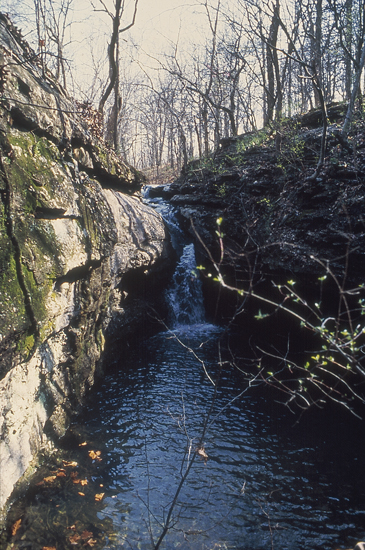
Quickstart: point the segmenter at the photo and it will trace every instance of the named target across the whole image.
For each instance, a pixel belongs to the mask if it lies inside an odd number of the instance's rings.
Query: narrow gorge
[[[73,101],[5,15],[0,16],[0,548],[6,550],[66,550],[89,547],[99,550],[178,548],[182,550],[293,550],[333,550],[352,548],[365,537],[364,413],[365,397],[365,290],[364,279],[365,229],[365,116],[359,112],[346,139],[339,132],[346,110],[343,103],[328,104],[326,125],[319,109],[278,121],[262,129],[221,139],[215,127],[213,146],[202,151],[201,135],[207,110],[195,124],[200,159],[188,158],[181,122],[169,136],[170,166],[158,165],[154,182],[123,160],[102,138],[108,124],[90,103]],[[318,157],[326,127],[326,156],[319,168]],[[167,99],[157,94],[171,120],[175,116]]]

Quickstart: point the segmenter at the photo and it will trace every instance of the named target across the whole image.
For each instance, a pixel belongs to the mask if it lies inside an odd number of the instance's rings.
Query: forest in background
[[[363,379],[364,328],[362,318],[365,313],[364,285],[350,286],[346,280],[348,264],[357,250],[363,251],[363,179],[365,160],[363,135],[347,135],[355,106],[362,113],[362,76],[365,54],[363,40],[357,50],[359,57],[351,60],[351,75],[346,96],[345,57],[333,58],[332,71],[341,76],[331,81],[325,70],[325,49],[321,50],[320,68],[314,57],[317,26],[304,32],[309,11],[298,23],[295,34],[289,33],[290,11],[284,19],[279,4],[249,7],[257,10],[245,16],[254,31],[246,37],[256,37],[262,56],[253,57],[249,70],[242,49],[235,49],[236,71],[228,72],[221,56],[227,40],[227,34],[218,35],[221,21],[229,21],[222,5],[200,4],[208,22],[209,39],[204,35],[204,63],[193,62],[200,50],[191,41],[191,57],[181,53],[179,40],[172,47],[171,53],[152,60],[157,63],[154,70],[135,59],[136,73],[129,63],[130,79],[123,78],[124,60],[121,45],[138,18],[138,0],[131,4],[130,18],[123,19],[125,5],[117,0],[111,9],[99,0],[99,10],[111,21],[111,33],[105,42],[107,57],[101,58],[99,66],[107,69],[106,74],[95,71],[93,81],[76,83],[79,68],[71,64],[66,54],[67,39],[62,49],[55,32],[51,41],[48,34],[52,30],[46,19],[50,13],[56,22],[54,5],[36,12],[34,52],[27,52],[49,81],[55,77],[75,100],[75,106],[92,125],[95,133],[102,134],[115,150],[139,167],[159,169],[167,164],[177,170],[195,156],[205,158],[220,144],[222,148],[220,172],[206,173],[205,189],[193,170],[177,185],[191,189],[195,177],[194,203],[199,213],[215,204],[226,216],[232,206],[238,207],[237,223],[245,237],[245,247],[230,251],[226,244],[226,227],[234,219],[235,211],[225,218],[214,211],[215,235],[220,254],[214,256],[204,241],[199,239],[209,262],[196,267],[204,276],[241,300],[234,314],[239,316],[249,298],[257,301],[249,314],[262,325],[282,314],[316,338],[307,362],[302,361],[302,356],[291,355],[292,340],[285,340],[285,349],[256,346],[249,340],[256,357],[243,359],[233,357],[232,364],[241,374],[247,389],[258,383],[280,391],[289,410],[322,408],[327,401],[342,405],[358,417],[356,406],[364,404]],[[260,246],[255,233],[287,263],[287,238],[268,242],[267,236],[285,235],[285,231],[294,227],[305,235],[303,243],[294,241],[304,263],[316,262],[322,271],[312,273],[309,303],[294,277],[272,285],[277,298],[265,295],[257,285],[268,273],[261,269]],[[323,126],[322,147],[325,142],[327,126],[327,105],[333,101],[342,101],[349,106],[345,118],[336,124],[339,134],[332,134],[328,144],[329,159],[320,178],[307,175],[317,160],[317,132],[303,127],[300,155],[291,142],[287,147],[289,161],[284,165],[277,154],[288,127],[285,118],[319,106]],[[340,278],[329,261],[313,256],[309,245],[319,242],[329,250],[324,239],[330,233],[339,241],[346,270]],[[255,134],[261,127],[276,144],[272,147],[250,149],[234,138],[241,132]],[[237,255],[227,259],[239,267],[238,259],[254,267],[248,278],[231,282],[225,273],[227,252]],[[129,81],[129,122],[134,124],[134,134],[122,131],[123,87]],[[322,306],[327,277],[336,289],[335,316],[327,316],[326,303]],[[179,485],[156,544],[157,549],[170,528],[173,510],[190,466]],[[316,3],[312,22],[323,22],[325,10]],[[224,150],[223,145],[232,142],[243,147],[241,151]],[[342,29],[339,18],[332,23],[332,38]],[[60,27],[64,38],[70,28],[65,17]],[[122,148],[127,136],[134,145],[127,151]],[[313,288],[319,292],[320,300],[312,304]],[[248,40],[247,58],[256,51]],[[231,20],[227,28],[234,31],[236,22]],[[156,111],[156,125],[148,124]],[[194,456],[205,449],[197,445]],[[346,155],[353,152],[353,166]],[[240,22],[242,45],[244,24]],[[205,77],[198,81],[199,68]],[[245,165],[245,174],[236,168]],[[158,157],[153,146],[158,143]],[[238,161],[232,169],[231,159]],[[256,75],[250,82],[247,75]],[[52,55],[52,45],[58,48]]]
[[[147,54],[133,36],[144,0],[123,1],[85,0],[88,13],[96,15],[109,31],[104,36],[86,19],[87,26],[93,29],[94,46],[88,41],[92,78],[88,80],[77,49],[86,37],[72,30],[77,28],[75,0],[35,0],[30,4],[15,4],[12,18],[21,25],[24,38],[31,41],[34,50],[27,50],[27,60],[38,66],[38,72],[65,89],[74,100],[75,108],[97,136],[104,137],[111,147],[126,160],[149,175],[149,180],[167,182],[190,163],[176,183],[173,194],[185,193],[189,196],[172,197],[172,204],[187,206],[188,223],[193,216],[198,235],[214,235],[219,241],[202,243],[208,262],[216,272],[212,280],[244,300],[254,298],[286,314],[318,337],[321,351],[313,350],[310,362],[286,362],[286,349],[278,355],[296,389],[288,389],[289,399],[298,395],[301,403],[303,383],[320,384],[319,391],[336,401],[338,389],[327,385],[323,372],[345,386],[339,393],[346,408],[352,399],[365,403],[364,394],[357,391],[358,379],[364,380],[363,351],[365,302],[363,296],[363,227],[364,121],[362,114],[363,69],[365,61],[364,4],[348,0],[346,4],[330,0],[293,4],[237,1],[233,8],[218,0],[214,5],[193,0],[201,31],[198,35],[192,21],[189,36],[178,35],[161,54]],[[264,278],[265,271],[255,256],[269,250],[266,265],[277,267],[280,259],[286,264],[279,267],[290,272],[286,280],[274,282],[280,294],[274,301],[263,292],[255,296],[252,273]],[[292,290],[293,274],[307,274],[309,269],[320,287],[320,299],[308,307],[307,297]],[[232,265],[235,275],[248,258],[249,275],[241,286],[224,278],[223,264]],[[337,313],[321,309],[322,283],[328,277],[336,291],[330,290],[332,303],[338,304]],[[226,254],[229,238],[234,244],[231,258]],[[263,381],[272,383],[273,370],[269,370]],[[254,318],[260,320],[269,315],[258,310]],[[360,265],[359,277],[348,276]],[[355,108],[357,125],[350,127]],[[299,302],[304,310],[303,316],[296,311]],[[347,296],[355,296],[355,304],[347,302]],[[243,131],[245,139],[236,139]],[[190,162],[195,157],[204,162]],[[300,113],[314,109],[305,116]]]
[[[342,131],[346,138],[354,109],[362,110],[362,92],[365,85],[363,70],[365,61],[364,24],[364,0],[248,0],[211,0],[195,0],[185,6],[187,17],[177,28],[175,40],[167,39],[161,53],[154,54],[135,25],[143,7],[143,0],[86,0],[82,3],[71,0],[44,0],[6,1],[4,9],[34,50],[35,61],[46,71],[50,71],[76,101],[84,116],[88,116],[94,127],[124,159],[140,170],[152,169],[156,173],[167,165],[174,175],[193,158],[204,158],[217,148],[222,139],[266,128],[279,136],[283,119],[319,107],[325,124],[327,104],[344,100],[349,106]],[[81,62],[80,43],[87,46],[89,60]],[[80,36],[80,16],[84,21],[85,36]],[[175,15],[173,10],[170,15],[171,23]]]

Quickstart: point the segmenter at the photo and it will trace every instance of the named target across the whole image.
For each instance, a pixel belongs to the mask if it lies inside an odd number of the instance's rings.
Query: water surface
[[[78,426],[87,439],[98,440],[103,456],[104,507],[99,513],[99,518],[112,520],[114,534],[106,546],[110,548],[129,547],[149,549],[152,539],[156,542],[189,457],[197,447],[208,416],[208,427],[203,442],[206,457],[196,460],[186,481],[173,514],[173,524],[166,536],[163,548],[232,548],[252,550],[267,549],[331,549],[365,535],[365,477],[363,467],[363,443],[350,437],[344,424],[334,425],[335,419],[329,419],[320,426],[307,421],[294,425],[294,418],[283,412],[279,417],[276,408],[272,416],[263,398],[242,392],[239,386],[239,376],[228,363],[223,366],[217,394],[207,375],[216,380],[220,372],[217,343],[219,332],[210,325],[195,325],[177,331],[177,339],[170,333],[162,333],[148,340],[144,347],[131,354],[121,372],[115,364],[115,371],[105,379],[90,408]],[[190,351],[190,347],[195,350],[199,359]]]
[[[59,550],[84,546],[117,550],[122,548],[151,549],[159,536],[177,487],[192,455],[199,445],[203,428],[208,419],[208,428],[203,439],[204,455],[196,459],[185,482],[172,516],[173,520],[161,548],[196,549],[283,550],[297,548],[304,550],[346,548],[365,537],[365,477],[363,465],[364,448],[361,423],[356,427],[339,413],[337,418],[315,414],[294,425],[295,418],[283,409],[271,409],[267,401],[250,391],[241,395],[240,376],[228,363],[223,365],[217,392],[207,376],[217,380],[220,370],[217,342],[221,333],[215,326],[202,324],[182,328],[175,333],[158,334],[127,354],[121,349],[119,363],[115,363],[91,399],[86,411],[75,423],[55,464],[39,473],[38,484],[32,487],[25,502],[13,511],[13,522],[19,516],[23,518],[23,538],[14,548],[37,550],[53,547]]]

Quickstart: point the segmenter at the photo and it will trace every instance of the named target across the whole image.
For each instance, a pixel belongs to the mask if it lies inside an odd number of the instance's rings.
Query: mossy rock
[[[134,191],[140,190],[141,187],[145,181],[143,174],[139,172],[120,159],[113,151],[96,143],[93,143],[91,149],[91,154],[96,175],[105,181],[108,185],[125,192],[129,190]]]
[[[0,233],[0,342],[11,334],[28,330],[30,322],[25,309],[23,292],[19,284],[16,263],[14,256],[14,251],[11,243],[4,233],[1,226]],[[3,227],[3,218],[0,218],[0,223]],[[0,211],[4,208],[0,202],[0,204]]]
[[[55,227],[60,228],[62,237],[71,233],[71,241],[77,252],[85,248],[85,236],[79,220],[75,182],[69,169],[61,157],[58,148],[46,138],[37,136],[30,132],[23,132],[11,127],[2,148],[10,151],[3,162],[4,170],[4,187],[9,189],[7,196],[9,215],[11,219],[11,228],[12,238],[16,244],[17,262],[4,256],[3,263],[13,267],[13,273],[9,274],[4,270],[4,284],[8,285],[8,280],[17,286],[17,293],[13,288],[10,294],[16,297],[16,307],[21,319],[13,315],[13,328],[23,333],[29,328],[29,321],[21,323],[26,317],[26,308],[23,301],[28,299],[32,312],[33,329],[37,323],[39,333],[44,335],[53,329],[49,323],[47,307],[47,301],[56,279],[65,275],[69,269],[68,260],[69,250],[56,233]],[[5,225],[2,233],[10,242],[3,245],[2,250],[8,250],[11,241],[7,236]],[[61,218],[67,211],[71,214],[57,225],[57,217]],[[2,212],[2,223],[5,224],[5,212]],[[9,322],[5,320],[5,325],[9,327]],[[83,258],[88,256],[85,251]]]

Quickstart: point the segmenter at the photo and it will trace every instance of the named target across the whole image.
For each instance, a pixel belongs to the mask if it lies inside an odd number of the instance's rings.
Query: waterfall
[[[171,323],[174,328],[181,325],[193,325],[205,323],[205,314],[203,302],[202,285],[196,273],[196,262],[194,244],[190,243],[185,245],[181,256],[176,268],[170,288],[166,292],[168,302],[170,307]]]
[[[152,207],[162,215],[169,229],[171,237],[172,244],[179,257],[175,272],[169,287],[166,291],[166,298],[170,309],[169,322],[170,327],[174,329],[185,326],[205,324],[205,311],[203,301],[202,284],[196,270],[196,261],[194,244],[188,241],[186,236],[180,228],[176,215],[176,210],[170,204],[159,197],[153,198],[149,198],[149,187],[144,189],[144,200]]]

